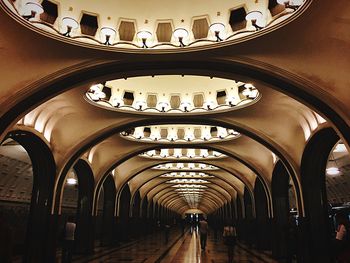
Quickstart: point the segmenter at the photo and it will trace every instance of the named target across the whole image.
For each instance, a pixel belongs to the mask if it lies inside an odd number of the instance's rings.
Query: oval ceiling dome
[[[258,101],[261,95],[256,87],[249,83],[220,78],[215,78],[203,76],[183,75],[163,75],[161,76],[146,76],[112,80],[89,87],[86,93],[86,97],[87,101],[95,105],[109,110],[122,111],[138,114],[173,114],[208,114],[220,111],[227,111],[234,110],[249,106]]]
[[[15,0],[3,0],[7,8],[12,11],[12,15],[35,30],[44,34],[69,43],[82,46],[120,52],[141,52],[145,53],[162,52],[173,52],[197,50],[217,47],[234,44],[272,31],[292,20],[306,8],[303,0],[271,0],[267,1],[237,0],[232,1],[222,0],[180,0],[174,1],[152,0],[146,1],[136,0],[132,1],[118,0],[99,1],[93,0],[45,0],[41,1]]]

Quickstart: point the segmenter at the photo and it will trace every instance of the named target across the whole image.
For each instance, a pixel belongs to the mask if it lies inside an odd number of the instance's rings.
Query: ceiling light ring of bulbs
[[[187,178],[191,179],[196,178],[212,178],[216,177],[206,172],[200,171],[202,172],[184,171],[173,171],[171,172],[164,173],[158,177],[163,178],[181,178],[179,179]]]
[[[211,181],[206,180],[199,178],[170,178],[162,177],[165,178],[165,183],[172,184],[211,184]]]
[[[34,1],[26,2],[30,5],[35,5],[35,9],[33,6],[33,11],[30,15],[26,14],[21,14],[20,10],[16,6],[13,1],[7,0],[6,4],[10,6],[15,10],[17,14],[30,23],[43,25],[49,28],[58,34],[67,37],[78,40],[81,39],[88,39],[93,41],[97,44],[103,45],[109,47],[117,47],[120,45],[128,45],[140,49],[155,49],[159,47],[170,46],[168,47],[179,48],[189,47],[201,42],[215,43],[225,41],[230,39],[240,34],[256,32],[251,30],[242,30],[233,32],[229,37],[223,38],[216,32],[214,32],[216,39],[214,40],[208,38],[195,40],[185,45],[183,41],[183,36],[181,42],[179,38],[176,39],[180,42],[180,46],[170,42],[158,43],[152,46],[148,45],[143,42],[141,46],[130,41],[119,41],[113,42],[107,39],[104,40],[104,41],[97,39],[95,35],[94,37],[83,35],[71,37],[70,32],[73,29],[66,28],[67,30],[63,33],[58,29],[56,24],[51,24],[41,20],[38,21],[31,19],[45,11],[40,3]],[[266,27],[282,16],[288,15],[295,12],[302,4],[298,5],[290,4],[291,1],[283,1],[283,3],[287,8],[293,11],[283,13],[273,18],[265,27]],[[211,30],[210,27],[216,24],[223,24],[221,23],[214,23],[209,26],[209,31]],[[103,24],[100,29],[107,28]],[[178,29],[177,27],[173,33]],[[185,30],[188,32],[187,29],[183,28]],[[41,26],[40,29],[44,29]]]
[[[123,105],[119,108],[126,108],[137,111],[148,112],[146,111],[150,112],[167,113],[177,111],[180,113],[195,113],[201,110],[208,111],[214,111],[218,110],[221,108],[233,107],[229,104],[222,104],[214,107],[210,107],[210,109],[208,110],[208,107],[193,107],[192,109],[188,109],[187,107],[183,110],[180,108],[173,109],[175,108],[165,109],[166,108],[159,109],[155,107],[146,107],[142,108],[142,110],[132,107],[134,106],[127,105]],[[242,99],[236,106],[238,106],[243,100],[247,100],[246,99]]]
[[[43,25],[48,27],[52,30],[56,32],[56,33],[75,40],[84,39],[88,39],[98,44],[110,47],[115,47],[122,46],[126,45],[134,47],[138,49],[156,49],[159,47],[170,46],[168,47],[178,48],[179,46],[172,43],[159,43],[152,46],[142,44],[142,46],[129,41],[120,41],[112,43],[109,41],[101,41],[91,36],[81,35],[71,36],[68,28],[66,32],[62,33],[50,24],[44,21],[34,21],[30,20],[30,23]],[[186,45],[180,45],[180,47],[190,47],[197,44],[202,42],[206,42],[209,44],[214,44],[220,42],[227,41],[241,34],[252,33],[260,30],[267,27],[275,21],[273,20],[268,23],[265,27],[256,26],[257,30],[241,30],[232,34],[224,39],[217,40],[205,39],[199,39],[191,42]],[[288,15],[292,12],[286,12],[275,17],[281,17],[285,15]],[[23,16],[24,18],[28,20],[33,17],[26,18]]]
[[[150,137],[146,137],[138,135],[136,137],[135,135],[131,133],[129,134],[124,132],[120,132],[120,135],[125,139],[127,139],[133,141],[137,141],[145,143],[158,144],[193,144],[204,143],[208,144],[222,142],[239,138],[242,135],[239,133],[231,134],[233,133],[228,133],[225,135],[220,135],[216,137],[204,138],[195,138],[191,140],[179,138],[174,139],[172,136],[169,140],[169,138],[158,138],[154,139]],[[201,157],[205,157],[207,156],[203,156]]]
[[[185,45],[184,43],[177,45],[169,42],[159,43],[156,44],[152,46],[147,46],[147,48],[151,49],[155,49],[155,48],[164,46],[175,47],[190,47],[196,44],[203,42],[207,42],[212,44],[220,42],[229,40],[241,34],[252,33],[253,33],[260,30],[265,28],[272,24],[276,19],[284,16],[292,14],[295,10],[292,12],[290,11],[284,12],[278,15],[272,20],[267,23],[264,27],[257,25],[254,27],[257,29],[253,30],[249,29],[239,30],[233,33],[225,38],[217,37],[215,32],[216,39],[215,40],[209,39],[198,39],[191,42]],[[110,46],[125,45],[131,45],[138,48],[145,48],[142,44],[142,46],[129,42],[125,41],[121,41],[110,45]],[[95,39],[95,40],[101,44],[103,44],[103,42],[101,42]],[[85,38],[88,36],[80,36]],[[295,7],[299,8],[299,5]],[[183,38],[182,41],[183,43]]]
[[[236,103],[229,102],[225,104],[221,104],[214,106],[206,107],[192,107],[191,109],[185,108],[184,109],[180,108],[170,108],[166,109],[166,108],[159,109],[156,107],[151,107],[143,106],[137,108],[131,105],[117,104],[119,105],[115,106],[109,101],[104,99],[99,99],[103,102],[109,105],[109,107],[118,111],[120,110],[124,110],[128,112],[152,114],[159,113],[177,114],[182,113],[188,114],[201,113],[209,113],[219,111],[223,111],[233,109],[241,109],[239,108],[250,106],[246,101],[253,103],[259,102],[262,93],[258,92],[256,97],[252,98],[247,97],[242,99]],[[89,103],[91,101],[98,102],[92,99],[91,100],[91,96],[86,96]]]
[[[103,41],[99,40],[92,36],[84,35],[79,35],[71,36],[67,29],[64,33],[63,33],[58,30],[50,24],[44,21],[40,21],[30,20],[30,23],[43,25],[48,27],[52,30],[59,34],[76,40],[83,39],[88,39],[98,44],[107,46],[112,47],[117,47],[123,45],[127,45],[132,46],[139,49],[155,49],[159,47],[169,46],[174,48],[183,47],[190,47],[197,44],[202,42],[206,42],[209,44],[213,44],[224,41],[229,40],[237,36],[237,35],[256,32],[255,30],[240,30],[223,39],[218,40],[206,39],[198,39],[191,42],[185,45],[181,46],[174,44],[170,42],[166,42],[158,43],[152,46],[148,45],[139,45],[135,43],[128,41],[122,41],[122,40],[114,42],[108,41],[107,40]],[[28,17],[27,20],[33,17]],[[106,28],[105,26],[100,29]],[[286,13],[289,14],[291,13]]]
[[[131,112],[138,112],[154,114],[157,113],[168,113],[172,114],[181,113],[209,113],[213,111],[223,111],[231,109],[238,109],[249,106],[254,103],[258,102],[261,98],[261,94],[255,86],[249,83],[244,83],[239,87],[243,86],[244,90],[239,93],[243,96],[239,96],[239,99],[234,96],[228,95],[225,101],[225,104],[219,104],[213,100],[207,100],[203,105],[198,107],[194,107],[192,103],[187,101],[182,101],[177,108],[172,108],[168,101],[162,101],[158,102],[156,106],[150,108],[144,98],[140,100],[132,102],[132,105],[125,105],[122,97],[118,96],[114,97],[110,97],[108,101],[105,97],[100,97],[100,99],[105,105],[103,106],[112,108],[118,110],[123,110]],[[96,91],[91,89],[91,86],[88,91],[85,93],[85,97],[89,100],[94,102],[98,102],[98,96],[90,96]],[[118,100],[120,103],[114,103],[113,100]],[[97,85],[101,85],[105,86],[105,82],[104,84],[95,84]]]
[[[213,159],[226,158],[227,156],[227,155],[214,151],[216,152],[211,155],[205,156],[206,157],[198,155],[192,156],[183,155],[179,157],[176,157],[167,153],[166,155],[161,153],[160,154],[156,154],[152,153],[153,154],[148,154],[148,152],[146,152],[139,154],[139,156],[147,158],[156,159],[160,159],[165,160],[163,159],[170,160],[194,160]],[[165,150],[169,150],[167,149],[162,149]]]

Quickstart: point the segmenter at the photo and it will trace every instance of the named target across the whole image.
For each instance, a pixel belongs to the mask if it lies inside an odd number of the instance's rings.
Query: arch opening
[[[29,186],[25,189],[16,186],[16,182],[12,180],[13,184],[11,191],[7,195],[8,201],[17,194],[23,199],[23,203],[13,210],[14,214],[12,216],[16,217],[20,216],[23,221],[17,226],[15,226],[16,231],[20,231],[16,237],[22,239],[22,241],[17,239],[16,242],[24,244],[20,252],[23,256],[23,260],[32,261],[44,261],[52,259],[52,251],[54,248],[55,229],[52,224],[56,220],[50,213],[50,207],[52,204],[56,165],[50,149],[45,141],[44,141],[35,134],[28,132],[15,130],[8,134],[0,147],[1,151],[6,149],[6,156],[1,155],[2,162],[4,160],[17,162],[15,175],[11,173],[11,178],[19,181],[23,180]],[[8,218],[4,220],[11,220],[11,223],[16,223],[15,218]],[[6,174],[6,169],[3,169],[3,174]],[[27,226],[22,224],[27,221]],[[1,204],[5,199],[1,198]],[[22,186],[19,182],[18,186]],[[10,241],[12,237],[8,237]],[[32,188],[29,187],[32,183]]]

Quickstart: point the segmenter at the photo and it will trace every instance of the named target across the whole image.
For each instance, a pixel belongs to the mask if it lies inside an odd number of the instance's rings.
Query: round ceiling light
[[[340,172],[339,168],[335,167],[330,167],[326,169],[326,173],[329,175],[336,175],[340,174]]]
[[[104,44],[108,45],[112,45],[111,44],[114,40],[116,33],[116,32],[113,28],[107,27],[103,27],[100,32],[101,32],[102,39],[104,39]]]
[[[43,14],[44,10],[42,6],[42,5],[36,2],[26,2],[24,10],[25,10],[25,14],[23,15],[30,15],[31,17],[35,17],[35,15]]]
[[[219,35],[223,33],[225,29],[225,25],[222,23],[214,23],[212,24],[211,24],[209,28],[215,35],[217,41],[223,41],[222,36]]]
[[[70,17],[64,17],[62,20],[62,24],[63,28],[67,31],[62,34],[65,36],[71,37],[70,36],[71,31],[78,28],[79,27],[79,23],[74,19]]]

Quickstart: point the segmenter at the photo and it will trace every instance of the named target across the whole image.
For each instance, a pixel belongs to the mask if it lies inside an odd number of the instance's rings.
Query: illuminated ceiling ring
[[[302,0],[286,1],[279,0],[280,11],[275,15],[273,11],[269,10],[267,5],[259,4],[256,11],[252,5],[248,8],[247,3],[243,6],[245,15],[238,24],[247,21],[246,25],[237,27],[231,19],[225,18],[221,18],[219,11],[215,18],[215,22],[206,26],[207,33],[200,36],[196,36],[196,29],[188,27],[190,25],[175,27],[171,37],[165,41],[159,40],[155,26],[151,26],[147,19],[143,21],[142,28],[136,28],[136,19],[127,19],[125,22],[135,21],[132,27],[133,34],[125,38],[120,37],[122,30],[111,23],[106,21],[101,24],[97,23],[97,16],[105,17],[105,14],[99,14],[95,16],[96,22],[91,33],[83,28],[88,26],[81,21],[77,22],[79,14],[72,15],[72,12],[65,12],[62,10],[56,10],[56,17],[49,19],[45,16],[46,12],[52,15],[46,7],[35,1],[28,1],[26,5],[16,3],[21,1],[2,0],[3,4],[17,17],[24,20],[22,22],[33,26],[33,30],[43,33],[65,42],[72,42],[79,45],[118,51],[141,51],[156,50],[162,52],[169,52],[172,50],[185,50],[191,47],[198,49],[218,47],[220,43],[228,44],[232,44],[258,36],[257,31],[262,32],[264,34],[282,26],[296,17],[306,8],[299,8],[305,6]],[[227,10],[234,10],[239,8],[239,6],[229,6]],[[73,11],[72,6],[69,11]],[[259,17],[255,14],[261,14]],[[143,27],[147,27],[146,31]],[[90,10],[90,13],[95,13]]]

